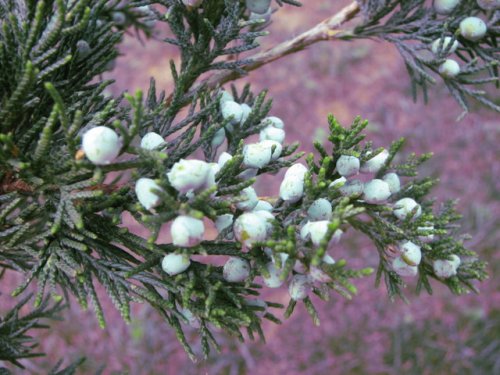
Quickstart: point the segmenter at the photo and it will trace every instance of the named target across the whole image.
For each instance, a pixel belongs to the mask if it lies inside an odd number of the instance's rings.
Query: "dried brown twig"
[[[360,9],[359,5],[355,0],[351,3],[332,16],[319,23],[310,29],[291,39],[283,42],[265,51],[259,52],[247,58],[252,61],[247,65],[240,67],[246,72],[250,72],[264,65],[279,59],[290,54],[300,51],[317,42],[336,39],[345,34],[345,30],[338,29],[340,26],[354,18],[359,13]],[[226,70],[211,75],[192,87],[186,96],[186,102],[202,87],[213,89],[220,85],[237,79],[242,77],[242,73],[235,71]],[[167,106],[171,101],[172,97],[170,95],[166,100]]]

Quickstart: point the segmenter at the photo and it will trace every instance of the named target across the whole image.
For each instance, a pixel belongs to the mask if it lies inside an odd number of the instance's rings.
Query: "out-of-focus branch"
[[[317,42],[336,39],[344,34],[344,30],[340,30],[339,27],[355,17],[359,13],[360,9],[358,2],[354,1],[332,16],[319,23],[310,29],[292,39],[281,43],[267,50],[248,57],[252,62],[242,67],[243,71],[250,72],[264,65],[279,59],[292,53],[300,51]],[[202,86],[212,89],[227,82],[240,78],[242,74],[235,71],[223,71],[211,75],[194,86],[187,95],[186,99],[191,98],[194,93]],[[166,99],[167,106],[170,102],[171,96]]]

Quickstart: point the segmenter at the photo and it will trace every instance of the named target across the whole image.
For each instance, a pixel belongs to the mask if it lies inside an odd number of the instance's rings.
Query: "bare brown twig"
[[[264,65],[279,59],[292,53],[300,51],[317,42],[329,40],[337,39],[344,34],[344,30],[339,30],[340,26],[352,19],[359,13],[360,9],[358,2],[354,1],[339,11],[339,12],[319,23],[312,28],[294,38],[281,43],[272,48],[249,57],[251,63],[242,67],[243,71],[250,72]],[[194,86],[186,95],[186,99],[189,100],[199,88],[203,86],[212,89],[227,82],[235,80],[243,75],[234,71],[223,71],[211,75]],[[170,95],[166,100],[167,106],[172,99]]]

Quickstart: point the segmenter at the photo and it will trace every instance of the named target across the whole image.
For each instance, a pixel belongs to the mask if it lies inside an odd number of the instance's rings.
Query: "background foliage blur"
[[[444,288],[436,288],[435,293],[441,297],[408,295],[412,304],[390,303],[383,286],[374,290],[373,277],[358,282],[359,295],[351,302],[334,296],[329,303],[317,304],[322,322],[320,328],[315,327],[303,309],[281,326],[267,324],[267,345],[257,342],[239,343],[229,337],[219,337],[224,351],[221,355],[213,354],[209,361],[195,364],[189,360],[169,329],[156,314],[145,306],[135,306],[132,325],[126,326],[113,308],[104,308],[109,314],[107,331],[100,330],[92,312],[82,313],[77,305],[73,306],[63,322],[55,323],[51,331],[40,333],[41,348],[49,357],[29,362],[27,372],[39,373],[62,357],[68,360],[82,356],[89,357],[79,372],[91,375],[105,364],[104,374],[260,374],[277,373],[300,374],[489,374],[500,373],[500,295],[500,253],[496,247],[500,239],[500,150],[500,127],[498,114],[478,108],[458,124],[455,120],[461,110],[441,84],[434,86],[429,95],[429,104],[411,102],[410,83],[403,64],[396,50],[389,44],[371,41],[340,42],[322,43],[259,69],[239,81],[238,86],[250,81],[256,90],[268,88],[275,102],[271,113],[285,120],[288,142],[301,141],[303,151],[312,151],[312,141],[325,139],[326,117],[331,111],[343,124],[360,114],[371,121],[369,131],[376,147],[389,144],[393,139],[408,137],[406,153],[434,151],[435,157],[421,170],[424,175],[441,175],[441,183],[434,193],[441,199],[460,197],[459,207],[464,216],[462,225],[474,236],[469,243],[489,264],[490,280],[480,285],[481,294],[455,298]],[[147,88],[150,76],[157,77],[157,87],[169,91],[173,83],[168,68],[168,59],[176,57],[177,51],[159,40],[153,40],[142,45],[132,34],[125,38],[116,68],[109,76],[118,80],[113,87],[114,93]],[[312,1],[301,9],[289,7],[278,11],[270,28],[271,35],[261,40],[263,49],[305,30],[342,7],[347,1],[325,1]],[[364,239],[348,233],[345,241],[330,253],[337,258],[346,257],[355,266],[377,266],[377,253]],[[279,178],[263,182],[256,188],[262,195],[275,193],[279,187]],[[273,299],[286,301],[286,289],[273,290]],[[17,283],[16,275],[9,275],[2,282]],[[168,31],[158,27],[158,39]]]

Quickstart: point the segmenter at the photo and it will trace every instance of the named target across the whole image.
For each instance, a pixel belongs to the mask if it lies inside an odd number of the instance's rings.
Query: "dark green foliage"
[[[438,74],[439,65],[444,62],[451,48],[451,42],[448,48],[443,48],[442,41],[437,55],[430,53],[430,45],[436,40],[448,36],[459,42],[460,46],[456,54],[460,61],[461,73],[454,79],[444,78],[444,82],[449,91],[464,111],[462,117],[469,111],[470,105],[467,99],[469,97],[494,110],[500,112],[500,108],[482,85],[495,83],[497,88],[499,83],[498,68],[499,55],[498,40],[498,12],[481,10],[476,1],[461,1],[449,16],[440,16],[434,10],[430,2],[423,0],[357,0],[361,5],[366,21],[354,29],[346,39],[376,37],[394,44],[404,61],[410,77],[414,99],[416,99],[418,87],[422,90],[424,100],[428,101],[428,89],[437,82],[434,74]],[[469,16],[478,16],[487,20],[489,30],[486,36],[477,42],[468,41],[457,31],[462,20]]]
[[[371,237],[381,257],[377,278],[385,277],[390,296],[401,295],[402,279],[388,267],[388,248],[404,238],[420,244],[415,229],[431,221],[438,241],[422,245],[425,261],[421,263],[419,286],[431,291],[428,277],[434,277],[431,262],[454,254],[470,256],[474,255],[451,236],[457,216],[449,204],[436,214],[425,197],[436,181],[409,179],[401,192],[385,205],[370,205],[355,197],[343,197],[332,181],[340,177],[334,167],[340,155],[354,155],[365,161],[383,151],[364,141],[362,132],[369,122],[357,118],[349,129],[341,126],[332,115],[329,119],[331,150],[316,144],[320,157],[308,156],[303,199],[290,204],[276,198],[270,198],[274,210],[273,235],[244,252],[240,243],[228,237],[232,229],[219,233],[217,239],[186,248],[156,242],[162,226],[182,214],[214,221],[218,216],[230,213],[236,218],[244,212],[234,205],[242,200],[242,190],[255,182],[242,176],[244,139],[268,125],[264,119],[272,109],[266,91],[254,94],[247,85],[240,93],[233,87],[234,100],[252,106],[250,116],[241,124],[230,124],[231,119],[224,119],[220,109],[221,90],[202,87],[193,95],[189,91],[201,75],[213,70],[228,69],[240,72],[247,60],[223,60],[224,56],[256,48],[256,38],[266,33],[251,30],[252,22],[243,20],[243,1],[206,0],[200,9],[187,8],[181,1],[168,0],[153,2],[169,8],[164,16],[157,9],[145,15],[136,8],[150,3],[146,1],[119,2],[98,0],[13,2],[0,0],[0,183],[0,267],[22,272],[24,280],[11,294],[17,296],[36,283],[35,310],[27,321],[16,313],[5,318],[20,326],[21,339],[28,328],[39,328],[35,320],[59,312],[59,305],[47,310],[46,293],[59,300],[74,296],[85,310],[90,300],[101,327],[105,327],[105,313],[101,306],[101,286],[127,323],[130,319],[130,303],[146,302],[173,328],[182,346],[194,357],[183,331],[183,324],[197,325],[205,357],[217,345],[211,331],[214,326],[243,341],[245,331],[250,338],[263,338],[262,318],[281,323],[269,310],[248,303],[261,293],[255,278],[269,274],[265,265],[273,260],[282,270],[282,280],[297,272],[292,269],[298,259],[308,272],[318,266],[331,280],[312,289],[319,298],[327,299],[331,290],[349,299],[357,292],[352,280],[371,274],[371,268],[351,269],[342,258],[334,264],[321,263],[335,230],[352,227]],[[157,93],[153,79],[147,95],[125,93],[113,99],[103,92],[112,83],[99,78],[118,54],[117,47],[127,26],[149,33],[148,20],[168,23],[173,36],[164,41],[180,47],[182,61],[169,63],[175,86],[171,95]],[[207,162],[213,162],[220,148],[212,145],[214,134],[223,128],[227,138],[226,150],[233,156],[215,176],[216,185],[189,197],[178,193],[165,174],[179,160],[202,152]],[[123,142],[120,158],[110,164],[95,166],[80,151],[82,135],[94,126],[106,126],[117,131]],[[309,205],[318,198],[327,198],[334,207],[328,230],[319,247],[299,235]],[[209,263],[212,256],[238,256],[252,262],[251,276],[239,284],[225,281],[221,267]],[[161,203],[154,211],[145,210],[137,201],[133,187],[137,177],[150,177],[159,183]],[[484,264],[474,259],[461,267],[458,275],[445,281],[456,294],[475,287],[471,281],[484,279]],[[402,145],[402,139],[391,146],[389,158],[379,175],[390,169],[403,176],[415,177],[417,167],[431,155],[411,156],[402,164],[393,162]],[[390,204],[400,196],[412,197],[422,203],[424,212],[420,219],[396,222]],[[172,277],[161,271],[161,258],[172,252],[206,257],[207,262],[193,260],[187,271]],[[257,175],[274,173],[295,163],[303,155],[296,144],[283,146],[281,157],[258,170]],[[168,140],[165,150],[147,150],[137,146],[137,138],[153,130]],[[148,238],[137,236],[121,225],[126,212],[151,232]],[[12,360],[33,355],[23,341],[9,333],[6,339],[17,351]],[[316,324],[319,320],[310,296],[302,301]],[[290,315],[298,301],[291,300],[286,315]],[[267,301],[268,308],[283,308],[280,304]],[[122,178],[132,170],[132,179]],[[289,255],[282,263],[281,253]]]

